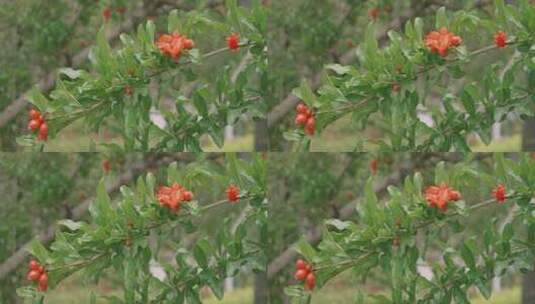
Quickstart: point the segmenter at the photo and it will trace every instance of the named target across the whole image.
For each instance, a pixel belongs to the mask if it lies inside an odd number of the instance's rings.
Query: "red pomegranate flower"
[[[425,191],[425,197],[430,207],[435,207],[439,208],[443,212],[447,211],[447,204],[451,201],[456,201],[460,200],[461,196],[459,192],[452,189],[446,183],[442,183],[438,186],[429,186]]]
[[[296,108],[297,113],[295,119],[295,124],[299,126],[304,126],[305,135],[306,134],[312,136],[315,132],[315,128],[316,124],[315,120],[314,115],[304,103],[300,103]]]
[[[32,131],[33,132],[38,132],[38,136],[37,139],[39,140],[46,141],[48,137],[48,126],[44,118],[41,114],[40,112],[35,109],[31,109],[29,113],[29,118],[28,129]]]
[[[109,173],[111,170],[111,162],[107,159],[106,159],[102,161],[102,166],[103,170],[105,173]]]
[[[493,189],[492,193],[495,199],[500,203],[504,203],[506,199],[506,190],[504,185],[500,184]]]
[[[179,59],[184,49],[185,50],[191,50],[194,46],[194,42],[186,37],[178,33],[173,33],[171,34],[164,34],[160,36],[156,42],[156,45],[161,52],[165,55],[174,59],[175,60]]]
[[[193,193],[177,183],[175,183],[170,187],[162,186],[157,190],[156,197],[159,202],[161,206],[164,206],[172,210],[170,211],[176,212],[180,209],[181,203],[191,201],[193,198]]]
[[[378,159],[373,159],[370,163],[369,165],[371,173],[374,175],[377,173],[378,167]]]
[[[226,192],[227,197],[228,201],[232,202],[236,202],[239,201],[239,195],[240,191],[239,188],[234,185],[229,185],[225,192]]]
[[[495,43],[497,47],[501,48],[505,48],[507,44],[507,37],[506,33],[502,31],[499,31],[495,34],[494,39]]]
[[[29,269],[27,275],[27,279],[30,281],[39,283],[38,284],[38,291],[45,292],[48,288],[48,275],[45,270],[43,266],[42,266],[35,260],[31,260],[29,264]]]
[[[106,8],[102,11],[102,15],[106,22],[107,21],[111,18],[111,10],[109,8]]]
[[[313,290],[315,288],[316,282],[316,278],[311,265],[304,261],[300,259],[299,258],[296,262],[296,271],[294,275],[294,278],[299,281],[304,281],[305,283],[304,285],[305,289],[309,290]]]
[[[444,27],[437,31],[432,31],[426,36],[425,43],[428,49],[433,53],[438,53],[440,56],[445,57],[447,56],[449,48],[459,46],[462,42],[462,38],[459,36],[457,36],[450,32]]]
[[[130,86],[128,85],[124,87],[124,91],[125,95],[131,96],[133,93],[133,88]]]
[[[229,48],[234,51],[238,50],[240,46],[239,45],[239,41],[240,37],[238,33],[233,33],[228,37],[227,36],[226,41]]]
[[[374,20],[377,19],[380,11],[381,10],[377,7],[373,7],[375,8],[371,8],[368,12],[368,16],[372,19]]]

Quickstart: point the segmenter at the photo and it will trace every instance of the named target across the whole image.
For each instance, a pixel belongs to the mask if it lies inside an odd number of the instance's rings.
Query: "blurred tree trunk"
[[[535,303],[535,270],[532,270],[523,277],[522,290],[522,304],[530,304]],[[526,120],[524,124],[522,138],[522,151],[535,151],[535,118],[531,118]],[[528,78],[535,78],[535,73],[532,71]]]
[[[535,271],[532,270],[524,276],[522,286],[522,303],[525,304],[530,304],[535,303]]]
[[[254,282],[254,304],[267,304],[268,282],[267,277],[267,273],[265,272],[261,272],[256,274],[255,273]]]
[[[256,122],[255,121],[254,140],[254,145],[255,151],[268,151],[269,145],[269,138],[267,125],[267,121],[266,119],[262,119]]]
[[[268,142],[267,121],[265,118],[255,122],[254,129],[254,151],[268,151]],[[267,304],[267,295],[268,287],[267,272],[261,272],[254,275],[254,304]],[[250,5],[250,0],[243,0],[239,2],[243,5],[248,6]]]
[[[255,274],[254,279],[254,304],[267,304],[268,284],[267,274],[266,271]],[[267,123],[265,119],[263,119],[255,123],[254,140],[254,145],[255,151],[267,151],[268,147]]]
[[[529,119],[524,122],[522,138],[522,151],[528,151],[530,152],[535,151],[535,118],[530,118],[532,119]]]
[[[531,270],[531,271],[524,275],[522,285],[522,304],[531,304],[535,303],[535,270]],[[522,151],[535,151],[535,119],[530,119],[525,122],[523,130],[522,143]]]

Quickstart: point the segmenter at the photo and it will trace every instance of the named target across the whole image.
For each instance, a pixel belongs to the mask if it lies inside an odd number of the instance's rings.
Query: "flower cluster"
[[[228,201],[232,203],[235,202],[239,201],[239,196],[240,192],[239,188],[234,185],[230,185],[225,191],[227,196]]]
[[[374,20],[378,18],[380,12],[380,8],[376,7],[374,7],[368,10],[368,16],[372,19]]]
[[[112,13],[110,8],[106,8],[102,10],[102,15],[105,21],[108,21],[111,17]]]
[[[29,120],[28,129],[34,132],[38,131],[38,140],[46,141],[48,137],[48,126],[44,118],[38,110],[32,109],[29,113]]]
[[[31,260],[29,264],[29,270],[27,274],[27,279],[30,281],[34,282],[38,282],[38,290],[41,291],[46,291],[48,288],[48,276],[43,266],[39,264],[40,263],[35,260]]]
[[[378,170],[378,159],[374,159],[370,161],[369,166],[371,172],[374,176],[377,172]]]
[[[499,184],[493,189],[492,193],[495,199],[500,203],[504,203],[506,199],[506,191],[505,187],[501,184]]]
[[[502,31],[499,31],[495,34],[494,39],[495,43],[498,48],[505,48],[507,44],[507,38],[506,33]]]
[[[180,208],[182,202],[190,202],[193,198],[193,193],[177,183],[175,183],[170,187],[162,186],[157,190],[156,197],[159,202],[161,206],[164,206],[172,210],[173,212],[177,212]]]
[[[460,200],[461,196],[459,192],[452,189],[446,183],[442,183],[438,186],[429,186],[425,191],[425,198],[427,201],[429,206],[438,208],[443,212],[447,211],[447,204],[451,201],[456,201]]]
[[[103,171],[107,174],[111,171],[112,167],[111,166],[111,162],[107,159],[106,159],[102,161],[102,165]]]
[[[300,281],[304,281],[304,285],[305,289],[309,290],[313,290],[316,284],[316,278],[312,268],[311,265],[300,259],[299,258],[296,262],[296,271],[294,275],[295,279]]]
[[[234,51],[238,50],[240,46],[239,43],[239,41],[240,37],[238,33],[232,33],[228,38],[227,36],[226,41],[229,48],[230,49]]]
[[[305,134],[310,135],[314,135],[315,131],[315,125],[316,127],[315,119],[313,114],[305,104],[301,103],[296,107],[297,114],[295,118],[295,124],[299,126],[304,126],[304,128]]]
[[[449,29],[443,27],[438,31],[432,31],[426,36],[425,43],[428,49],[433,53],[438,53],[441,57],[446,57],[450,48],[458,46],[462,43],[462,38],[453,34],[447,30]]]
[[[105,21],[109,21],[111,19],[112,15],[112,10],[110,7],[106,7],[102,10],[101,14]],[[118,7],[114,10],[119,14],[122,15],[126,13],[126,7],[120,6],[122,7]]]
[[[161,52],[165,55],[174,59],[174,60],[178,60],[182,54],[183,50],[189,50],[193,48],[194,44],[193,40],[187,38],[187,37],[175,32],[171,34],[164,34],[160,36],[156,42],[156,45]]]

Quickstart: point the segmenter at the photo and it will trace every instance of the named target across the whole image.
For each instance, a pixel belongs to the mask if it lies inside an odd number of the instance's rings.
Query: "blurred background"
[[[159,28],[167,24],[167,16],[171,10],[178,9],[184,12],[199,10],[212,18],[221,19],[226,15],[224,0],[48,0],[0,0],[0,43],[3,47],[3,52],[0,58],[0,151],[12,151],[24,149],[16,141],[16,137],[27,133],[27,114],[30,108],[25,96],[31,87],[38,86],[46,93],[52,89],[57,75],[57,70],[62,67],[89,68],[88,53],[95,43],[96,35],[101,27],[106,24],[107,37],[112,48],[120,45],[120,33],[133,33],[139,25],[152,19]],[[76,121],[47,143],[46,151],[67,152],[98,151],[101,143],[121,143],[112,121],[104,121],[100,132],[87,129],[81,121]],[[251,117],[245,117],[242,121],[225,129],[225,146],[219,149],[207,135],[201,141],[204,151],[253,151],[255,146],[262,147],[265,143],[255,142],[255,132],[264,132],[265,128],[261,128]],[[206,61],[199,72],[202,82],[214,83],[215,73],[210,72],[213,68],[236,67],[242,56],[231,54],[223,54]],[[192,37],[200,44],[218,49],[225,43],[222,37],[208,33],[200,37]],[[185,81],[180,76],[166,84],[178,88],[185,97],[195,88],[194,83]],[[152,121],[161,122],[163,118],[157,111],[151,114]],[[251,0],[239,1],[241,5],[247,5]]]
[[[295,107],[300,100],[291,94],[292,90],[300,85],[302,80],[307,80],[313,89],[317,89],[325,72],[324,65],[331,64],[350,65],[357,62],[357,50],[368,24],[372,22],[376,22],[379,45],[384,45],[388,42],[387,30],[403,31],[405,22],[416,17],[421,17],[425,24],[434,24],[435,13],[442,5],[452,12],[464,9],[475,9],[481,17],[494,13],[494,0],[373,0],[369,1],[339,0],[312,1],[308,0],[289,0],[272,2],[272,23],[278,25],[272,28],[270,42],[270,66],[277,78],[274,80],[273,93],[269,98],[268,121],[271,151],[282,151],[292,149],[292,144],[283,137],[284,132],[295,129]],[[382,118],[371,119],[365,129],[352,121],[351,114],[346,116],[327,127],[320,136],[312,138],[311,151],[342,152],[377,150],[377,146],[363,140],[386,138],[385,132],[381,125]],[[517,115],[511,115],[503,123],[495,124],[492,128],[490,144],[486,146],[476,134],[468,134],[470,148],[475,152],[520,151],[534,150],[528,147],[534,136],[535,124],[533,120],[524,121]],[[458,81],[450,81],[446,88],[433,88],[429,93],[426,104],[439,104],[447,89],[455,94],[463,85],[474,81],[479,82],[481,77],[478,72],[496,62],[507,62],[515,52],[511,49],[501,53],[491,52],[479,57],[467,67],[466,75]],[[488,45],[488,36],[465,39],[471,50]],[[429,123],[432,119],[429,111],[419,113],[420,120]],[[517,0],[505,0],[506,3],[515,4]]]
[[[98,182],[103,178],[111,198],[118,196],[120,185],[135,185],[136,178],[151,171],[158,180],[162,180],[170,163],[177,162],[180,169],[187,170],[193,162],[200,172],[206,170],[215,173],[225,173],[225,154],[205,154],[198,156],[191,154],[147,154],[107,155],[96,153],[0,153],[0,260],[0,304],[22,303],[15,293],[16,288],[30,284],[26,279],[27,265],[29,258],[24,246],[35,237],[40,238],[46,245],[51,242],[57,228],[56,221],[66,218],[85,221],[89,219],[88,206],[95,196]],[[85,280],[77,272],[48,293],[45,303],[61,304],[74,303],[90,303],[91,292],[103,296],[117,295],[122,298],[121,277],[112,270],[105,273],[97,284]],[[174,231],[170,240],[160,240],[153,234],[149,240],[162,248],[159,252],[159,259],[165,261],[173,259],[173,250],[165,245],[168,241],[178,242],[186,248],[193,246],[200,236],[215,236],[223,224],[222,220],[227,217],[236,221],[241,220],[240,209],[227,205],[205,212],[194,233],[185,232],[178,228]],[[224,282],[225,296],[224,301],[218,301],[209,289],[202,290],[203,303],[253,303],[255,275],[249,268],[243,268],[238,276],[228,279]],[[220,200],[224,194],[226,183],[214,183],[213,178],[195,179],[204,183],[193,188],[196,197],[203,202],[212,202]],[[159,263],[150,268],[153,274],[165,272]],[[99,299],[97,303],[109,303]]]
[[[375,170],[374,189],[382,204],[389,195],[388,186],[402,187],[406,177],[421,172],[425,186],[433,183],[436,165],[440,162],[444,162],[447,176],[455,174],[462,184],[452,186],[462,190],[462,194],[468,205],[488,199],[491,190],[483,175],[492,176],[494,163],[493,155],[480,153],[465,155],[450,153],[441,153],[435,154],[415,153],[378,154],[368,153],[271,153],[268,171],[268,187],[270,195],[270,233],[271,241],[268,251],[268,274],[270,293],[270,303],[290,303],[283,291],[286,286],[298,284],[293,277],[295,272],[295,262],[299,256],[293,247],[300,238],[307,238],[312,245],[317,245],[321,239],[325,220],[330,219],[350,220],[359,223],[358,205],[364,198],[364,186]],[[390,295],[390,273],[385,273],[379,267],[370,272],[365,281],[358,277],[358,273],[348,270],[337,276],[320,289],[314,291],[311,303],[355,303],[357,292],[372,295],[385,294]],[[489,303],[500,304],[523,304],[534,303],[535,277],[533,272],[525,275],[516,270],[510,269],[505,276],[492,281],[492,299],[485,300],[476,289],[470,289],[470,302],[477,304]],[[498,226],[508,223],[515,209],[496,204],[480,212],[476,212],[459,220],[464,229],[462,235],[480,235],[485,223],[496,217]],[[449,246],[456,248],[463,238],[445,230],[439,234]],[[442,245],[431,242],[428,251],[431,256],[435,254],[441,257]],[[517,223],[519,233],[527,233],[524,225]],[[430,267],[419,269],[423,273],[433,272]],[[364,303],[381,303],[370,298]],[[508,157],[518,157],[513,154]]]
[[[269,43],[270,95],[264,97],[267,103],[267,121],[255,121],[248,119],[225,131],[225,146],[220,150],[207,138],[203,139],[202,148],[207,151],[241,151],[264,150],[279,151],[291,149],[290,143],[283,138],[283,133],[294,128],[294,108],[298,101],[291,93],[304,78],[315,87],[319,83],[326,64],[355,62],[355,54],[367,24],[371,21],[370,12],[379,7],[376,22],[381,33],[389,29],[400,30],[406,21],[415,17],[422,17],[428,24],[439,7],[445,6],[451,11],[476,7],[482,16],[494,10],[493,0],[368,0],[291,0],[281,1],[261,0],[270,10]],[[102,12],[110,11],[108,39],[112,46],[119,45],[119,33],[130,32],[149,18],[158,24],[163,23],[168,12],[172,9],[188,10],[199,9],[216,18],[224,13],[224,0],[16,0],[0,0],[0,42],[4,47],[0,62],[0,150],[20,150],[15,137],[26,132],[28,104],[24,97],[27,91],[36,84],[46,92],[51,89],[59,67],[83,68],[88,66],[87,56],[98,30],[106,22]],[[486,145],[475,135],[470,135],[470,145],[473,150],[483,152],[528,150],[534,136],[535,121],[522,122],[519,117],[513,116],[493,127],[490,145]],[[382,136],[381,127],[371,125],[364,132],[348,118],[340,120],[327,128],[321,136],[312,140],[312,150],[337,152],[373,148],[359,145],[362,139]],[[104,142],[117,142],[118,137],[113,128],[105,128],[98,133],[86,129],[81,122],[75,122],[47,144],[47,151],[89,151]],[[478,71],[492,62],[503,61],[510,57],[512,50],[504,50],[503,55],[493,52],[486,54],[470,65],[463,83],[479,80]],[[217,56],[207,64],[206,71],[233,60],[231,56]],[[474,48],[485,44],[481,37],[470,41]],[[439,102],[440,91],[430,97],[430,102]],[[386,42],[386,34],[378,37],[381,45]],[[204,39],[208,42],[220,39],[207,35]],[[246,5],[252,0],[239,0],[239,4]],[[180,86],[184,93],[192,89],[187,86]],[[208,72],[203,74],[209,82],[211,76]],[[516,0],[505,1],[514,4]]]

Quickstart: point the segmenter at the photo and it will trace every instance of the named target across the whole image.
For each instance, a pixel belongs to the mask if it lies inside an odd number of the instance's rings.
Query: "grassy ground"
[[[491,142],[491,144],[487,146],[482,143],[475,144],[472,148],[474,152],[515,152],[521,150],[521,134],[516,135]]]
[[[349,116],[347,116],[334,123],[324,130],[321,136],[313,139],[311,145],[311,150],[317,152],[350,152],[355,150],[361,139],[366,138],[383,137],[379,134],[362,134],[360,139],[358,135],[362,133],[354,126],[352,126]],[[473,152],[516,152],[521,150],[521,135],[517,134],[512,136],[507,137],[491,142],[488,146],[478,140],[472,141],[471,146]],[[366,144],[358,150],[373,151],[378,148],[373,145]]]
[[[60,286],[49,293],[46,303],[53,304],[89,303],[91,291],[99,292],[97,294],[109,296],[114,295],[121,297],[121,292],[113,287],[104,280],[99,286],[85,287],[78,278],[75,276],[63,282]],[[340,284],[329,284],[322,289],[316,292],[313,297],[312,304],[334,303],[341,304],[353,304],[356,290],[352,287]],[[253,292],[251,288],[242,288],[226,294],[223,300],[219,301],[214,297],[207,293],[203,301],[206,304],[250,304],[253,300]],[[491,299],[487,300],[477,295],[471,301],[472,304],[520,304],[520,288],[516,287],[517,288],[507,289],[497,294],[493,295]],[[97,303],[101,304],[108,303],[105,300],[98,300]],[[377,303],[371,301],[368,303]]]
[[[95,147],[98,151],[103,150],[99,147],[98,143],[114,143],[122,146],[121,140],[115,135],[103,133],[104,134],[95,134],[87,135],[84,129],[81,121],[77,121],[60,132],[57,137],[48,141],[46,147],[46,152],[88,152],[92,143],[97,143]],[[208,137],[202,138],[201,142],[203,149],[207,152],[219,152],[223,151],[228,152],[236,152],[253,151],[254,143],[254,139],[252,134],[247,134],[242,136],[238,136],[231,140],[227,140],[221,148],[217,147]]]
[[[323,290],[315,294],[312,301],[312,304],[334,303],[341,304],[354,304],[355,290],[346,288],[344,289],[334,288]],[[494,295],[488,300],[485,299],[480,296],[473,298],[471,302],[473,304],[521,304],[520,293],[520,288],[514,288],[512,289],[507,289],[499,293]],[[251,289],[240,289],[226,295],[222,301],[218,301],[215,299],[211,299],[203,302],[207,304],[241,304],[252,303],[253,294]],[[369,303],[377,303],[371,301]]]
[[[504,290],[504,291],[491,297],[491,299],[487,300],[484,299],[480,297],[476,299],[471,303],[474,304],[486,304],[490,303],[495,304],[520,304],[521,302],[521,293],[520,288],[516,287],[516,288]]]
[[[207,299],[202,303],[207,304],[249,304],[253,303],[253,290],[250,288],[244,288],[242,289],[238,289],[230,293],[226,294],[224,298],[220,301],[213,297]]]

